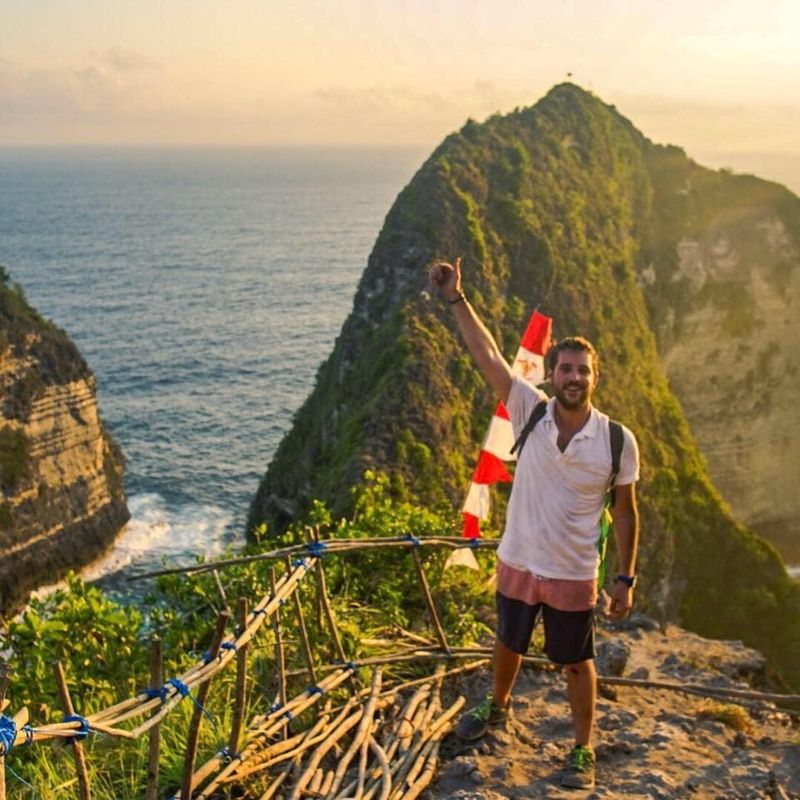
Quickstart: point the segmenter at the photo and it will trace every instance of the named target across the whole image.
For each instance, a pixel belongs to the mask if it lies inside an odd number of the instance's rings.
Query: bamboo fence
[[[17,748],[60,739],[73,749],[76,780],[70,782],[80,800],[92,798],[84,739],[92,732],[123,741],[149,736],[147,776],[141,795],[149,800],[167,796],[180,800],[210,800],[235,787],[263,800],[279,796],[295,800],[308,796],[333,800],[414,800],[435,777],[440,747],[464,702],[462,696],[445,703],[442,691],[444,679],[488,665],[489,649],[450,647],[418,552],[421,547],[495,547],[497,542],[443,537],[392,537],[364,540],[320,539],[317,531],[306,545],[179,569],[161,570],[143,577],[167,574],[212,572],[225,608],[219,615],[211,646],[204,658],[179,676],[164,681],[161,641],[152,640],[149,687],[135,696],[83,717],[74,709],[61,663],[53,665],[65,714],[63,722],[31,726],[26,707],[6,716],[8,701],[4,699],[9,665],[0,665],[0,800],[6,797],[4,764]],[[326,586],[322,556],[388,547],[411,549],[416,576],[428,610],[433,640],[400,630],[402,647],[389,654],[348,662]],[[228,667],[237,670],[232,720],[226,746],[197,767],[198,742],[212,680]],[[269,710],[245,721],[248,652],[263,627],[273,631],[278,692]],[[270,569],[270,592],[251,606],[247,598],[239,600],[236,631],[229,633],[230,613],[219,569],[260,560],[286,562],[286,569],[279,579]],[[176,793],[166,795],[158,782],[162,724],[186,697],[194,704],[186,745],[182,780]],[[307,634],[298,589],[309,574],[315,575],[320,618],[324,620],[340,661],[332,664],[317,664]],[[299,673],[285,670],[285,638],[281,631],[282,607],[292,599],[310,686],[290,697],[286,682]],[[713,687],[600,677],[601,683],[660,688],[744,701],[800,702],[800,696],[772,695]],[[433,674],[410,681],[386,680],[383,666],[426,662],[437,665]],[[371,668],[371,687],[360,687],[356,677],[359,668]],[[525,657],[526,665],[552,667],[545,659]],[[303,731],[295,732],[291,722],[306,712]]]

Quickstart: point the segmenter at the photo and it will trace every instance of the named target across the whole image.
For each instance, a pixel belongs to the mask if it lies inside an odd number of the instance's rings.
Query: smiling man
[[[492,693],[461,719],[456,732],[464,739],[477,739],[506,718],[514,683],[538,618],[543,618],[546,656],[564,668],[575,731],[575,743],[561,777],[562,785],[575,788],[594,787],[595,759],[592,744],[596,696],[596,674],[594,666],[594,609],[597,602],[601,520],[611,485],[614,499],[611,510],[619,553],[619,572],[611,594],[610,617],[620,621],[632,608],[638,535],[635,483],[639,475],[638,448],[633,434],[594,408],[590,400],[599,380],[599,358],[591,343],[579,336],[561,340],[547,352],[546,365],[555,392],[552,399],[514,374],[491,335],[476,314],[462,290],[460,258],[452,264],[441,262],[431,267],[431,279],[452,308],[463,339],[483,375],[508,409],[517,442],[518,461],[507,512],[505,529],[498,550],[497,585],[498,626],[494,649]],[[612,429],[616,427],[622,447],[617,466],[612,457]]]

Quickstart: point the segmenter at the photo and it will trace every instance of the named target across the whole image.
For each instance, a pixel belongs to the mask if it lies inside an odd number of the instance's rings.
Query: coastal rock
[[[10,287],[4,270],[0,282],[0,503],[0,611],[7,613],[22,605],[29,591],[42,583],[57,581],[71,569],[77,569],[99,556],[110,544],[129,517],[122,485],[123,456],[105,429],[97,411],[96,380],[68,336],[40,316],[27,304],[20,289]]]
[[[265,522],[276,533],[300,518],[315,497],[327,502],[335,517],[350,511],[351,491],[369,469],[387,473],[394,496],[434,508],[460,508],[495,399],[466,352],[447,306],[428,287],[427,269],[434,260],[462,257],[465,293],[506,354],[514,354],[532,308],[552,316],[556,338],[581,333],[598,345],[603,377],[597,396],[598,407],[636,432],[643,464],[638,498],[643,524],[636,609],[657,621],[673,620],[706,636],[741,639],[760,650],[787,679],[800,687],[800,667],[794,654],[800,646],[800,585],[790,579],[776,549],[740,523],[744,518],[777,541],[777,528],[790,530],[799,518],[800,450],[797,397],[800,368],[794,346],[799,321],[791,306],[800,282],[800,200],[785,188],[751,176],[736,176],[698,166],[679,147],[653,144],[614,108],[569,82],[555,87],[536,105],[478,123],[471,120],[438,147],[396,199],[370,255],[346,322],[328,361],[319,370],[316,385],[275,454],[252,505],[248,525],[251,530]],[[506,500],[502,487],[493,492],[491,527],[500,527]],[[730,515],[739,496],[751,511]],[[728,504],[711,480],[724,483]]]

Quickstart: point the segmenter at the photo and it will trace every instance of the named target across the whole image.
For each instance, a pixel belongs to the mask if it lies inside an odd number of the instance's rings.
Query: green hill
[[[447,310],[427,292],[427,269],[433,259],[463,256],[466,293],[510,357],[515,351],[527,317],[535,306],[553,318],[556,337],[580,332],[594,341],[601,355],[602,379],[596,405],[634,429],[641,447],[642,585],[640,602],[650,610],[708,636],[742,639],[763,650],[795,685],[800,685],[800,587],[791,581],[775,549],[735,520],[713,484],[682,407],[665,377],[662,352],[680,332],[679,320],[700,302],[680,275],[679,244],[687,234],[701,232],[725,210],[732,215],[757,192],[759,205],[779,216],[795,243],[800,242],[800,203],[780,186],[706,170],[690,161],[679,148],[654,145],[611,107],[572,84],[562,84],[533,107],[478,123],[471,121],[439,146],[395,201],[370,256],[351,313],[313,391],[275,455],[252,506],[249,526],[266,520],[274,531],[300,515],[315,496],[343,511],[365,467],[386,471],[397,494],[427,505],[460,505],[494,401],[459,341]],[[729,319],[730,336],[742,335],[736,325],[747,316],[746,297],[722,298],[709,288],[722,321]],[[735,416],[738,408],[720,404],[716,413]]]

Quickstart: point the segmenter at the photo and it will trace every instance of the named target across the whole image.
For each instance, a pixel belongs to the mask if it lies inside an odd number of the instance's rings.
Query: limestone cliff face
[[[29,591],[93,560],[106,549],[129,517],[122,487],[122,455],[103,427],[98,415],[95,378],[67,336],[30,309],[19,291],[0,284],[0,504],[0,610],[7,612],[22,604]]]
[[[433,259],[461,257],[467,295],[507,356],[512,357],[532,308],[553,316],[556,337],[580,333],[594,341],[602,357],[597,406],[636,432],[643,462],[639,489],[642,526],[637,603],[706,635],[743,639],[768,653],[800,686],[800,586],[790,580],[776,550],[733,516],[730,505],[748,504],[747,519],[791,520],[793,497],[769,505],[777,485],[789,496],[797,485],[796,367],[791,293],[797,291],[800,200],[779,185],[701,168],[680,149],[652,144],[614,109],[574,85],[559,85],[533,107],[465,126],[442,143],[399,195],[374,246],[348,318],[329,360],[320,369],[316,386],[275,455],[252,506],[250,523],[282,528],[318,496],[341,512],[366,466],[389,473],[395,493],[428,505],[460,506],[494,400],[462,344],[446,306],[428,294],[427,271]],[[726,504],[712,478],[721,476],[729,500]]]
[[[655,328],[664,369],[706,459],[711,478],[737,518],[775,544],[789,562],[800,563],[800,406],[796,401],[800,394],[800,316],[797,312],[800,284],[800,201],[782,187],[748,176],[735,176],[707,171],[686,159],[671,159],[670,177],[657,183],[654,206],[683,219],[683,231],[678,231],[662,218],[653,220],[658,239],[673,239],[666,251],[655,246],[651,260],[641,263],[640,279],[654,312]]]

